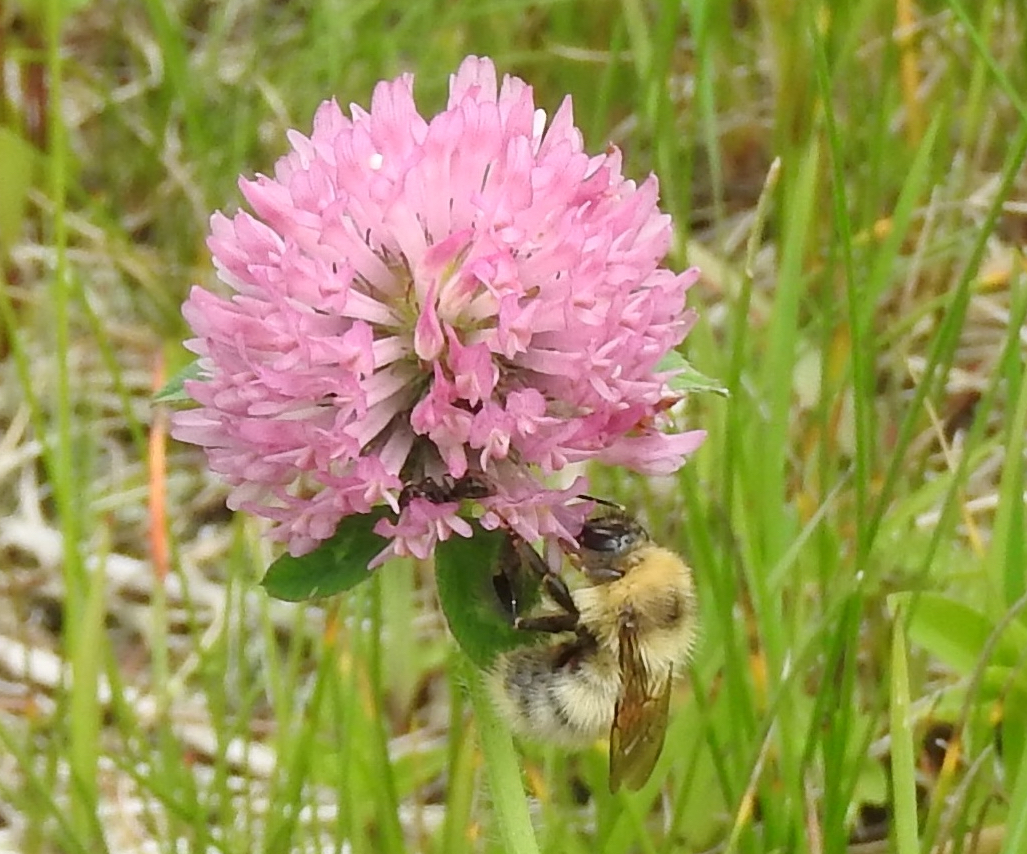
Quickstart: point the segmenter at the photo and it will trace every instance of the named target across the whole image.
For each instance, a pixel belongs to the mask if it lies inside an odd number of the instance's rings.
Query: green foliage
[[[1009,769],[1019,769],[1027,738],[1027,625],[1020,616],[1027,608],[1027,597],[1023,598],[999,620],[992,619],[976,609],[942,594],[924,593],[913,596],[903,594],[892,598],[898,607],[907,607],[910,613],[908,632],[912,639],[973,684],[977,692],[967,697],[977,702],[980,713],[999,710],[997,723],[993,724],[989,713],[988,727],[995,725],[1001,730],[1002,755]]]
[[[892,790],[894,794],[895,826],[894,835],[897,854],[916,854],[919,850],[915,765],[916,761],[913,739],[914,722],[910,710],[911,704],[907,652],[900,608],[900,618],[895,621],[892,643],[890,707],[891,769]]]
[[[0,262],[9,249],[20,237],[24,226],[27,197],[30,188],[33,171],[37,164],[37,154],[29,143],[10,128],[0,125],[0,184],[4,189],[0,197]]]
[[[435,556],[436,581],[440,603],[453,637],[470,660],[480,668],[486,668],[497,654],[525,643],[525,634],[513,629],[509,615],[503,613],[493,583],[493,578],[498,572],[501,553],[508,538],[503,531],[486,531],[475,525],[474,535],[469,538],[453,537],[437,546]]]
[[[190,403],[192,399],[185,389],[185,382],[193,380],[201,380],[205,377],[199,360],[194,360],[177,372],[153,397],[154,403]]]
[[[348,590],[369,578],[368,563],[388,545],[388,541],[374,532],[374,527],[379,520],[389,515],[389,508],[375,508],[372,512],[344,517],[332,537],[324,541],[314,550],[298,558],[284,553],[271,564],[261,582],[268,594],[279,599],[296,602],[327,597]]]
[[[668,384],[673,391],[685,394],[696,392],[711,392],[726,397],[730,394],[727,388],[716,380],[705,375],[699,371],[683,356],[677,351],[670,351],[657,366],[657,372],[673,372],[673,376],[668,380]]]
[[[503,531],[486,531],[473,521],[473,535],[468,538],[454,536],[435,547],[436,582],[440,604],[454,638],[467,656],[479,667],[485,668],[499,652],[524,644],[529,638],[512,627],[510,614],[504,612],[493,583],[499,572],[501,553],[510,540]],[[339,525],[334,535],[312,551],[299,557],[283,554],[271,564],[261,583],[271,597],[292,602],[316,600],[344,592],[371,578],[367,563],[388,545],[388,541],[373,531],[378,520],[391,516],[387,508],[376,508],[372,513],[346,517]],[[517,600],[524,608],[537,598],[537,585],[519,572],[514,582],[519,585]]]
[[[109,795],[131,807],[136,837],[173,849],[238,851],[467,852],[671,852],[725,848],[733,853],[844,851],[863,798],[898,807],[894,850],[965,850],[972,830],[1009,854],[1027,850],[1027,723],[1024,466],[1027,408],[1021,340],[1027,305],[1022,253],[1027,116],[1022,3],[982,1],[731,4],[611,2],[344,2],[221,4],[147,2],[18,4],[3,58],[9,69],[0,134],[0,368],[0,541],[9,563],[0,641],[34,644],[6,661],[28,662],[17,702],[0,704],[0,743],[11,760],[0,793],[19,851],[97,851],[115,847]],[[367,105],[375,81],[413,70],[425,112],[444,104],[447,76],[472,51],[529,80],[550,114],[569,92],[589,151],[618,143],[632,178],[658,173],[663,207],[675,216],[674,268],[698,263],[704,275],[688,294],[701,319],[669,365],[687,399],[687,422],[710,437],[677,478],[642,479],[620,471],[590,471],[592,492],[640,511],[657,540],[682,551],[694,566],[704,628],[692,669],[675,692],[666,748],[650,784],[634,796],[608,796],[604,747],[570,753],[524,743],[515,752],[480,687],[480,667],[523,638],[511,629],[492,588],[502,535],[486,532],[442,543],[433,568],[399,560],[368,574],[366,564],[386,543],[371,530],[384,511],[350,520],[313,556],[275,559],[256,524],[220,513],[224,493],[200,472],[203,455],[171,443],[167,466],[168,521],[159,524],[146,502],[161,491],[145,443],[161,433],[150,393],[155,355],[184,337],[179,305],[192,282],[213,282],[205,240],[212,210],[240,205],[236,176],[270,171],[291,127],[306,133],[319,100]],[[927,809],[910,801],[922,732],[934,718],[954,723],[961,744]],[[50,134],[45,150],[26,151],[27,104]],[[158,535],[170,537],[170,576],[153,576]],[[185,369],[157,399],[183,403]],[[254,596],[253,567],[270,565],[264,595]],[[780,175],[758,202],[769,164],[779,157]],[[56,635],[40,615],[57,606]]]
[[[909,612],[909,635],[911,639],[961,675],[970,675],[979,664],[992,660],[1008,668],[1021,666],[1024,652],[1027,648],[1027,625],[1016,620],[1004,621],[1001,625],[966,603],[940,593],[925,592],[917,594],[899,594],[891,598],[896,606],[901,602],[907,603]]]

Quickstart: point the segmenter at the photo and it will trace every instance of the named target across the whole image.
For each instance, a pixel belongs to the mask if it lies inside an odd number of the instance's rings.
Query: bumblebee
[[[692,571],[678,554],[653,542],[640,523],[620,509],[588,520],[578,538],[579,548],[570,558],[583,575],[584,583],[573,592],[527,543],[514,543],[520,562],[538,576],[545,594],[559,610],[522,617],[508,591],[514,588],[508,580],[496,585],[518,629],[562,635],[551,642],[521,647],[499,656],[488,677],[496,706],[516,734],[528,739],[548,741],[570,747],[581,747],[609,734],[610,790],[641,788],[651,775],[665,739],[674,671],[689,659],[697,634],[698,618]]]

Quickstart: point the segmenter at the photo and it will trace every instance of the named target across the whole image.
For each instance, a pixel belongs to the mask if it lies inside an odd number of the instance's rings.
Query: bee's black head
[[[578,537],[581,553],[593,553],[598,557],[614,559],[629,553],[641,543],[650,539],[644,527],[636,519],[621,511],[594,517],[586,521]]]

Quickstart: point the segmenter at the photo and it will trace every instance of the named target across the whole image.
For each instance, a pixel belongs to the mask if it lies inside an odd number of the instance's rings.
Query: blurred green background
[[[166,416],[150,396],[187,358],[179,306],[192,283],[214,283],[205,241],[210,212],[239,206],[238,174],[270,173],[292,127],[307,134],[316,104],[327,98],[368,106],[374,82],[412,71],[423,115],[444,105],[449,76],[467,53],[492,56],[500,71],[524,77],[550,114],[569,93],[589,151],[620,145],[630,177],[656,172],[678,236],[668,264],[704,268],[688,299],[702,317],[683,348],[688,360],[732,391],[689,401],[689,425],[709,429],[709,441],[677,477],[645,480],[617,471],[592,471],[592,491],[637,509],[658,539],[688,556],[698,581],[704,632],[693,668],[675,695],[667,744],[653,779],[638,795],[608,795],[604,746],[576,755],[525,745],[521,764],[533,831],[520,850],[587,852],[1027,851],[1024,439],[1027,419],[1024,240],[1027,230],[1027,10],[1019,0],[679,2],[275,0],[5,2],[0,7],[0,852],[511,851],[486,784],[476,726],[462,689],[472,678],[443,628],[430,567],[398,562],[346,596],[306,606],[269,601],[256,583],[274,555],[254,520],[231,517],[199,451],[165,440]]]

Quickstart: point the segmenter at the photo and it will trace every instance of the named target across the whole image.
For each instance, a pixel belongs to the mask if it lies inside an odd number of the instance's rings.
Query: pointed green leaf
[[[893,611],[897,602],[909,601],[909,639],[922,647],[961,674],[969,674],[976,668],[996,624],[984,614],[957,600],[941,594],[924,592],[916,594],[894,594],[890,603]],[[1027,627],[1015,621],[1007,626],[995,645],[991,658],[994,663],[1016,666],[1023,649],[1027,647]]]
[[[894,835],[896,842],[896,850],[903,854],[919,850],[918,837],[915,756],[913,744],[913,719],[910,709],[911,704],[906,640],[903,619],[906,602],[896,610],[896,618],[892,635],[890,692],[889,702],[890,708],[891,770],[894,807]]]
[[[692,366],[681,354],[676,351],[672,350],[663,357],[656,367],[657,373],[668,372],[674,373],[667,381],[673,391],[685,394],[693,392],[711,392],[726,397],[730,395],[729,390],[718,381],[703,374]]]
[[[371,513],[346,517],[341,521],[334,535],[312,552],[300,557],[284,554],[271,564],[261,583],[271,597],[288,601],[301,601],[326,597],[349,589],[372,576],[366,565],[389,543],[387,539],[374,533],[373,529],[378,520],[390,514],[388,507],[374,508]]]
[[[202,380],[206,378],[200,365],[200,361],[197,359],[188,364],[167,382],[153,397],[153,402],[165,403],[192,402],[192,397],[184,390],[184,383],[189,380]]]
[[[904,599],[910,603],[909,639],[961,674],[968,674],[974,669],[992,628],[991,624],[983,614],[958,601],[937,594],[921,593],[914,598],[909,594],[899,594],[897,598]]]

